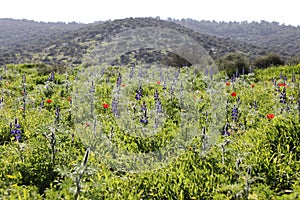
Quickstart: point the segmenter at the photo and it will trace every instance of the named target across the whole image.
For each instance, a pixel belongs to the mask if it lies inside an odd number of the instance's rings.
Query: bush
[[[260,57],[254,60],[254,61],[253,65],[257,68],[262,69],[267,68],[271,66],[276,66],[285,64],[284,63],[284,62],[279,55],[272,53],[269,54],[261,57]]]
[[[295,56],[289,59],[287,64],[291,66],[293,66],[299,64],[300,64],[300,52],[298,56]]]
[[[249,62],[247,58],[242,54],[238,53],[231,53],[224,56],[217,60],[217,64],[219,68],[220,71],[225,71],[229,77],[233,76],[238,69],[239,74],[243,73],[243,69],[244,71],[244,73],[249,73]]]

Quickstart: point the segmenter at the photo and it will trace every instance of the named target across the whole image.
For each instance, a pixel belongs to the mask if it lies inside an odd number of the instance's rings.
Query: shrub
[[[271,66],[276,66],[285,64],[284,63],[284,62],[279,55],[278,55],[274,53],[269,53],[271,54],[268,54],[264,56],[258,57],[260,58],[255,59],[253,65],[257,68],[262,69],[267,68]]]
[[[238,53],[231,53],[224,56],[217,60],[217,64],[219,68],[220,71],[225,71],[229,77],[233,76],[238,69],[239,74],[240,73],[243,73],[243,69],[244,69],[244,73],[248,73],[249,71],[249,62],[247,58],[242,54]]]

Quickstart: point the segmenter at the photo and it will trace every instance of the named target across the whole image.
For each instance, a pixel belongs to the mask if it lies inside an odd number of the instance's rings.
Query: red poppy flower
[[[159,81],[157,81],[157,84],[160,85],[162,83]]]
[[[124,83],[120,86],[124,88],[125,88],[126,85]]]
[[[278,83],[278,85],[279,87],[286,86],[286,83]]]
[[[71,100],[71,97],[69,96],[68,95],[67,99],[70,103]]]
[[[52,100],[51,99],[47,99],[46,102],[48,103],[52,103]]]
[[[255,86],[254,82],[253,84],[252,82],[251,87],[254,88]]]
[[[237,93],[236,92],[232,92],[231,95],[232,97],[236,97],[237,95]]]
[[[269,119],[272,119],[276,116],[273,114],[268,114],[265,116]]]
[[[89,122],[85,123],[85,127],[89,127],[91,125],[88,123]]]
[[[226,82],[226,86],[230,86],[230,82]]]
[[[109,109],[109,104],[105,103],[103,103],[103,108],[107,109],[108,107]]]

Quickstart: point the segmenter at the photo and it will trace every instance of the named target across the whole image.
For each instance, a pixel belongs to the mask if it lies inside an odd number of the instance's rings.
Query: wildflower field
[[[88,67],[80,66],[62,70],[42,71],[38,65],[29,64],[7,65],[0,70],[0,199],[285,199],[300,199],[300,65],[273,67],[246,74],[236,73],[233,78],[228,78],[222,73],[202,72],[185,67],[170,70],[133,67],[99,67],[93,73]]]

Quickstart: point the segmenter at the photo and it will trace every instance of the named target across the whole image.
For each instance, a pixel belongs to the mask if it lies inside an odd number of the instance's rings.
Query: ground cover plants
[[[273,67],[262,70],[253,70],[248,74],[236,72],[232,79],[221,73],[215,74],[207,70],[202,72],[188,68],[175,68],[167,72],[163,69],[154,71],[146,68],[128,67],[98,66],[97,76],[91,73],[88,78],[80,75],[84,72],[90,73],[88,67],[80,66],[57,72],[41,73],[36,65],[28,64],[2,66],[0,73],[0,178],[0,195],[2,199],[299,199],[300,191],[299,175],[300,167],[299,159],[300,151],[300,95],[299,90],[300,76],[300,65]],[[210,88],[216,89],[218,93],[211,99]],[[154,157],[152,152],[157,153]]]

